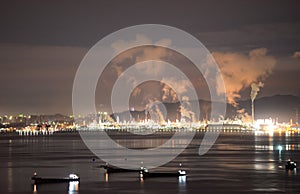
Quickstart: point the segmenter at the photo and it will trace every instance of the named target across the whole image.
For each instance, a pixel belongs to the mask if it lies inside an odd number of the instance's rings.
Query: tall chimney
[[[253,103],[251,104],[252,110],[252,123],[253,125],[255,120],[254,115],[254,100],[250,101]]]
[[[250,95],[252,103],[252,122],[253,124],[255,120],[254,115],[254,101],[257,95],[260,90],[260,88],[264,86],[265,85],[261,82],[257,83],[256,85],[256,83],[252,83],[251,86],[251,91]]]

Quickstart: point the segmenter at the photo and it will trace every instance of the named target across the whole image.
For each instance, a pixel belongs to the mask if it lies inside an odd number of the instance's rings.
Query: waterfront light
[[[279,155],[279,159],[280,163],[282,159],[281,157],[281,153],[282,149],[283,149],[281,145],[278,145],[277,147],[278,149]]]
[[[73,193],[79,190],[79,181],[70,181],[69,184],[69,192],[67,193]]]

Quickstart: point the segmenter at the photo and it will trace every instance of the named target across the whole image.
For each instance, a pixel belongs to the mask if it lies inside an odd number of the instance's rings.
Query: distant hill
[[[288,122],[292,118],[295,123],[296,117],[296,111],[300,112],[300,98],[296,96],[290,95],[274,95],[276,96],[264,97],[255,100],[254,102],[255,112],[255,117],[256,119],[261,118],[277,118],[281,122],[283,121]],[[241,101],[239,102],[239,106],[240,108],[244,108],[250,115],[251,113],[251,101],[249,100],[244,100],[246,101]],[[298,122],[299,120],[299,115],[298,117]]]
[[[300,111],[300,98],[296,96],[288,95],[274,95],[276,96],[265,97],[259,98],[254,101],[255,109],[255,119],[262,118],[274,118],[275,120],[277,117],[279,122],[289,122],[291,117],[295,123],[296,119],[296,110]],[[226,118],[234,118],[237,114],[237,109],[244,109],[251,116],[251,103],[250,99],[237,102],[239,103],[238,107],[234,107],[227,103]],[[168,114],[167,117],[169,120],[173,121],[180,118],[179,110],[180,112],[180,106],[179,102],[175,103],[164,103]],[[200,112],[200,120],[206,119],[207,115],[209,115],[211,108],[211,101],[199,100]],[[134,118],[136,120],[141,120],[145,119],[146,115],[145,116],[145,111],[131,111],[131,118]],[[121,120],[125,119],[126,121],[128,118],[128,114],[127,116],[123,113],[116,113],[112,116],[114,117],[118,116]],[[192,106],[196,103],[191,102]],[[149,114],[147,117],[149,118]],[[298,118],[299,121],[299,115]]]
[[[61,122],[66,121],[71,122],[73,119],[68,116],[67,116],[60,114],[55,114],[53,115],[31,115],[31,118],[29,120],[30,123],[41,123],[50,121],[53,122]]]

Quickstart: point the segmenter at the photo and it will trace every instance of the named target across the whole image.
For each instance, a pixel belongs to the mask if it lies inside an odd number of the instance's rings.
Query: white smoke
[[[158,105],[157,103],[155,106],[155,110],[158,115],[159,119],[160,124],[161,123],[165,122],[165,119],[163,114]]]
[[[183,96],[181,100],[182,102],[181,106],[180,104],[181,116],[187,119],[191,122],[196,122],[196,116],[194,112],[192,110],[191,103],[190,105],[190,100],[188,96]]]
[[[300,51],[295,51],[297,52],[294,52],[293,56],[291,57],[296,58],[300,59]]]
[[[242,109],[237,110],[237,117],[244,123],[248,123],[252,121],[252,116],[247,113],[244,108]]]
[[[161,47],[141,47],[143,48],[131,49],[125,51],[127,52],[119,56],[113,60],[112,66],[115,70],[117,72],[118,76],[120,76],[124,70],[122,66],[122,64],[125,60],[129,59],[130,60],[135,64],[145,61],[149,60],[162,59],[170,55],[170,52],[169,52],[165,49]],[[127,48],[129,48],[135,46],[137,42],[142,45],[147,45],[158,44],[162,46],[166,46],[166,47],[172,44],[171,40],[166,38],[160,40],[156,42],[154,42],[151,40],[146,36],[142,34],[137,34],[135,40],[129,41],[119,40],[111,44],[111,46],[114,50],[117,53]],[[148,65],[146,66],[136,66],[140,73],[146,74],[154,74],[156,75],[163,71],[163,66],[158,67],[154,64],[148,63]]]
[[[253,83],[265,79],[271,74],[274,67],[276,63],[276,59],[273,56],[267,55],[267,49],[263,48],[258,49],[250,50],[249,54],[237,53],[231,53],[213,52],[212,54],[219,66],[225,83],[227,99],[230,104],[237,106],[236,100],[240,98],[240,91],[248,87]]]
[[[165,119],[167,114],[166,109],[166,108],[162,103],[158,101],[154,101],[151,99],[149,99],[149,103],[146,106],[146,110],[145,114],[149,113],[150,114],[150,118],[147,118],[160,123],[165,123]]]
[[[261,88],[265,85],[261,82],[257,82],[259,83],[252,83],[251,86],[251,91],[250,95],[252,103],[254,101],[257,95],[260,90],[260,88]]]
[[[191,90],[193,86],[192,86],[190,81],[185,79],[182,79],[174,77],[170,77],[166,78],[163,78],[161,81],[162,87],[163,85],[162,92],[162,100],[166,102],[176,102],[178,101],[178,97],[183,96],[183,95]],[[172,83],[172,88],[166,84],[164,83]]]

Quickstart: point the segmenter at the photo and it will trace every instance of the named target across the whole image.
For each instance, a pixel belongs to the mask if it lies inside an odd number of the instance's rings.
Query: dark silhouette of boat
[[[288,160],[286,164],[286,170],[293,170],[297,168],[296,164],[297,163],[289,160]]]
[[[35,172],[34,175],[32,178],[32,180],[34,184],[51,183],[66,183],[74,181],[80,181],[80,178],[75,174],[71,174],[67,177],[57,178],[48,178],[38,177]]]
[[[184,170],[179,170],[175,172],[149,172],[147,168],[143,167],[140,167],[140,169],[125,169],[112,166],[111,166],[107,163],[104,165],[100,165],[100,168],[102,168],[106,170],[106,173],[113,173],[130,172],[138,172],[140,177],[140,178],[155,177],[173,177],[186,176],[186,171]],[[181,168],[181,163],[180,166]]]
[[[106,173],[114,173],[129,172],[138,172],[141,170],[135,169],[125,169],[112,166],[111,166],[107,163],[104,165],[100,165],[100,169],[101,168],[105,169]]]
[[[140,173],[140,178],[144,178],[157,177],[175,177],[186,176],[186,171],[184,170],[179,170],[176,172],[149,172],[148,169],[142,167],[139,173]]]

